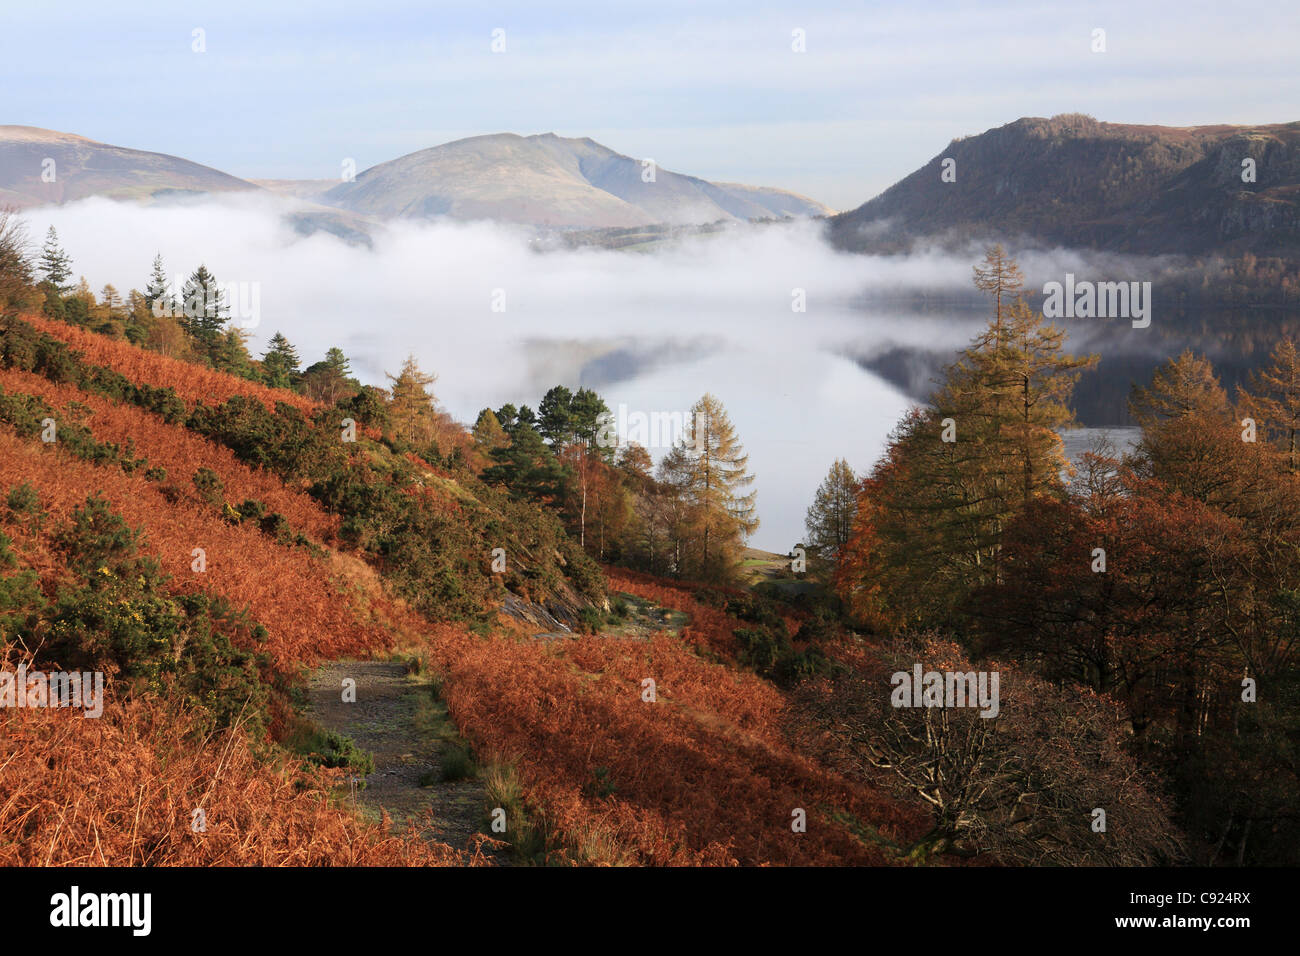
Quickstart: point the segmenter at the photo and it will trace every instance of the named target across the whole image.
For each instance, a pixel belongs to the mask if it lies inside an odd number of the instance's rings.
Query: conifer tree
[[[75,288],[70,282],[72,271],[70,258],[60,245],[55,227],[51,225],[48,230],[45,242],[38,265],[43,281],[48,282],[61,295],[68,295]]]
[[[1293,340],[1286,338],[1277,342],[1271,357],[1271,365],[1252,373],[1249,390],[1242,390],[1241,403],[1247,414],[1257,420],[1257,428],[1279,444],[1284,454],[1288,472],[1294,475],[1300,462],[1300,450],[1297,445],[1297,439],[1300,434],[1300,352]]]
[[[162,305],[157,307],[159,312],[171,313],[174,304],[168,296],[168,282],[161,254],[157,253],[153,262],[150,278],[145,291],[145,300],[150,309],[155,309],[155,302],[162,300]]]
[[[509,438],[494,412],[489,408],[485,408],[480,411],[472,430],[472,434],[478,447],[487,454],[491,454],[495,449],[500,448],[509,443]]]
[[[730,576],[741,544],[759,525],[754,505],[755,493],[743,491],[755,480],[747,471],[748,459],[722,403],[707,392],[691,409],[691,418],[682,441],[666,456],[660,468],[670,483],[680,489],[687,508],[686,518],[692,550],[699,549],[698,572],[704,578],[721,579]]]
[[[400,437],[412,443],[431,441],[433,419],[436,410],[435,399],[429,388],[436,380],[436,375],[421,371],[414,356],[409,354],[398,375],[386,374],[392,384],[389,408],[391,420]]]
[[[202,263],[191,275],[184,285],[181,292],[182,326],[202,351],[215,361],[217,352],[223,347],[225,324],[229,318],[229,308],[224,295],[214,275]]]
[[[270,340],[262,359],[262,374],[267,385],[274,388],[292,388],[298,380],[300,371],[300,360],[296,349],[281,332],[277,331]]]
[[[847,461],[839,459],[833,465],[818,489],[813,502],[807,511],[805,525],[807,536],[806,543],[827,567],[833,567],[851,536],[857,508],[858,481]]]
[[[0,205],[0,307],[6,306],[23,296],[32,278],[32,270],[29,255],[29,241],[25,222],[11,209]]]

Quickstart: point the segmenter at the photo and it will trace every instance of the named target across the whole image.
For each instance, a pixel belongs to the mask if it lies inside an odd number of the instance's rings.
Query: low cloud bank
[[[454,416],[471,422],[480,408],[509,402],[534,404],[551,384],[595,386],[611,407],[650,413],[684,411],[707,390],[723,400],[749,453],[763,526],[751,544],[783,553],[803,537],[803,513],[833,460],[843,456],[859,471],[868,469],[910,401],[903,393],[849,358],[895,348],[958,349],[984,321],[977,313],[948,320],[852,303],[871,293],[913,288],[961,293],[970,289],[972,257],[935,251],[900,257],[848,256],[827,246],[816,223],[735,228],[638,253],[590,249],[538,252],[526,232],[492,224],[399,222],[376,228],[369,249],[321,232],[301,237],[285,219],[302,206],[283,199],[234,195],[175,205],[138,205],[95,199],[25,212],[34,237],[54,225],[75,266],[96,292],[110,282],[122,293],[146,285],[154,253],[161,253],[169,273],[185,275],[204,262],[220,281],[255,285],[259,315],[245,322],[256,354],[276,330],[285,333],[308,365],[332,346],[343,347],[360,379],[378,385],[412,352],[423,368],[438,373],[437,397]],[[1031,271],[1042,275],[1063,264],[1035,258]]]

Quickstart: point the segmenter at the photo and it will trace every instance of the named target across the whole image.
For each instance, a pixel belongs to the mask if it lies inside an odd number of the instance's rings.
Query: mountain
[[[50,203],[62,203],[96,195],[119,199],[149,199],[177,195],[257,189],[254,185],[214,169],[175,156],[114,146],[71,134],[25,126],[0,126],[0,204],[23,208]]]
[[[831,219],[830,233],[840,247],[862,251],[898,250],[922,238],[955,241],[977,238],[1026,239],[1040,243],[1148,254],[1258,253],[1300,256],[1300,122],[1259,126],[1169,127],[1104,123],[1087,116],[1070,113],[1049,118],[1024,118],[975,136],[957,139],[925,165],[864,205]],[[1256,182],[1241,181],[1245,159],[1254,160]],[[941,180],[945,159],[955,160],[955,182]]]
[[[355,212],[381,217],[483,219],[556,228],[594,228],[631,227],[655,223],[690,224],[723,220],[830,214],[832,210],[812,200],[780,190],[712,182],[656,168],[653,182],[643,182],[643,162],[618,153],[588,138],[575,139],[549,133],[538,135],[495,134],[468,138],[412,153],[367,169],[350,182],[341,183],[325,193],[321,200]]]

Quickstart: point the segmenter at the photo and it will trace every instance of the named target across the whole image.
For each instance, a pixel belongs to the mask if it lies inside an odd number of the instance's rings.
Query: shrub
[[[201,497],[213,504],[220,504],[224,485],[218,475],[212,469],[205,467],[200,467],[195,473],[192,480],[195,487]]]
[[[36,514],[39,510],[39,497],[35,488],[28,482],[24,481],[10,489],[6,498],[6,502],[9,509],[16,514]]]

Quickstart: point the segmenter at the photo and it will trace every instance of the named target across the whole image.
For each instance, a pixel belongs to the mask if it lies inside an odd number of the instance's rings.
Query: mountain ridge
[[[922,239],[946,242],[995,237],[1129,253],[1239,254],[1246,252],[1300,255],[1300,122],[1239,126],[1223,124],[1183,127],[1104,123],[1084,114],[1062,114],[1050,118],[1026,117],[976,135],[953,139],[940,154],[866,203],[830,219],[829,234],[837,246],[854,251],[900,251]],[[942,180],[946,160],[954,161],[955,182]],[[1242,181],[1246,159],[1251,162],[1254,181]]]
[[[177,156],[111,145],[79,135],[32,126],[0,126],[0,204],[21,209],[101,195],[111,198],[150,201],[182,195],[238,191],[264,191],[374,219],[447,217],[461,220],[484,219],[551,228],[576,229],[658,225],[699,225],[721,220],[826,215],[835,211],[804,196],[773,187],[717,183],[655,167],[653,181],[645,181],[643,163],[588,138],[566,138],[551,134],[492,133],[443,143],[371,166],[351,181],[291,179],[243,179]],[[53,181],[47,181],[49,160],[53,160]]]

